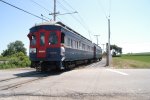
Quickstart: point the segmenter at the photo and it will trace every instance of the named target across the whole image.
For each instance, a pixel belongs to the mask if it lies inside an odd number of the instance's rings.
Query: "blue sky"
[[[111,18],[110,16],[111,22],[111,44],[115,44],[123,48],[123,53],[140,52],[150,52],[150,5],[150,0],[85,0],[57,0],[57,10],[61,13],[68,13],[76,11],[78,12],[78,14],[66,15],[61,15],[57,16],[57,21],[61,21],[84,36],[96,43],[96,39],[93,35],[100,35],[99,38],[99,44],[105,44],[108,40],[108,24],[106,16],[108,16],[110,11]],[[26,48],[30,47],[29,46],[29,41],[27,37],[29,30],[34,24],[43,22],[42,21],[42,20],[27,14],[23,12],[5,4],[1,2],[0,3],[0,23],[1,21],[0,28],[1,32],[0,33],[0,53],[7,48],[7,45],[11,42],[13,42],[17,40],[21,40],[25,45]],[[46,10],[53,11],[53,0],[4,0],[16,6],[35,14],[39,16],[42,14],[47,17],[48,17],[53,20],[53,16],[47,15],[50,13]],[[38,5],[33,2],[33,1],[37,2],[39,4],[47,9],[47,10],[44,9]],[[89,33],[88,31],[90,31],[90,35]]]

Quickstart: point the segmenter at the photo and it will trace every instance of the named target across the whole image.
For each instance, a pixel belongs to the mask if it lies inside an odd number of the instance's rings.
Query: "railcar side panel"
[[[68,48],[66,48],[65,57],[65,61],[71,61],[82,60],[93,59],[93,52],[90,52],[76,49]]]

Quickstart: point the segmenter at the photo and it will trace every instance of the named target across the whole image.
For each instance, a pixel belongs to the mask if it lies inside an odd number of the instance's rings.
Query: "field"
[[[150,53],[138,53],[136,54],[129,54],[123,55],[120,57],[113,57],[112,60],[112,65],[110,65],[116,68],[150,68]]]

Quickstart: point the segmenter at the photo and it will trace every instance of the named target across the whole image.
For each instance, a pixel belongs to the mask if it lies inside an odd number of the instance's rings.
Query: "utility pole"
[[[69,13],[65,13],[61,14],[58,12],[56,12],[56,0],[54,0],[54,6],[53,13],[48,14],[51,15],[53,15],[53,20],[56,21],[56,16],[59,15],[63,15],[70,14],[79,13],[76,11]]]
[[[54,0],[54,6],[53,13],[48,14],[51,15],[53,15],[53,21],[56,21],[56,15],[60,13],[58,12],[56,12],[56,0]]]
[[[99,35],[93,35],[96,37],[97,41],[97,46],[98,44],[98,36],[101,36]]]
[[[53,20],[56,21],[56,0],[54,0],[54,10],[53,15],[54,13],[53,17]]]
[[[111,57],[110,50],[110,15],[108,18],[108,43],[107,50],[108,48],[107,53],[107,61],[106,66],[110,66],[110,55]]]

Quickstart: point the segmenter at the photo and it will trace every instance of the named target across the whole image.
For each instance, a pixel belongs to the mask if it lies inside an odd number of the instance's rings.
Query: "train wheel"
[[[41,65],[41,72],[45,72],[48,71],[47,65],[48,64],[43,62]]]
[[[41,67],[39,66],[35,68],[37,69],[36,70],[37,72],[41,72]]]
[[[65,68],[66,71],[72,70],[71,69],[69,66],[69,62],[64,62],[63,64]]]
[[[99,61],[103,60],[101,59],[103,58],[99,58]]]

